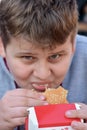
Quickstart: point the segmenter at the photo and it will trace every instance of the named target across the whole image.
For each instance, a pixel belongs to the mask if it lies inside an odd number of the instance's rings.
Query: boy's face
[[[14,77],[15,80],[20,87],[30,89],[34,89],[38,91],[44,91],[46,87],[47,88],[55,88],[62,83],[63,80],[69,67],[75,48],[75,43],[71,43],[70,36],[63,45],[57,45],[56,48],[52,49],[47,48],[43,49],[42,48],[21,38],[22,39],[11,39],[11,43],[7,45],[6,50],[2,49],[3,51],[1,52],[2,56],[4,52],[4,57],[5,57],[10,71]],[[1,43],[0,43],[2,47],[3,49],[3,44]]]

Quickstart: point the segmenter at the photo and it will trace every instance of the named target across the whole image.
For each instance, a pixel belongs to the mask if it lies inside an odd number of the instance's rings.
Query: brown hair
[[[78,15],[76,0],[2,0],[0,4],[0,34],[2,38],[2,40],[5,46],[10,42],[10,38],[11,36],[13,37],[22,36],[28,39],[29,40],[34,41],[40,44],[41,43],[45,44],[46,43],[50,43],[50,44],[54,43],[61,44],[65,42],[70,33],[72,33],[72,40],[77,31]]]

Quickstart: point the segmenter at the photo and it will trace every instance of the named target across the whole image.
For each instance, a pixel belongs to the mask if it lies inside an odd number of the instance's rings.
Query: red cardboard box
[[[67,110],[80,109],[79,105],[77,104],[54,104],[56,105],[52,105],[38,106],[32,107],[28,109],[29,113],[29,115],[27,119],[26,120],[26,124],[25,122],[26,128],[26,130],[73,130],[70,125],[71,125],[71,123],[73,120],[80,121],[82,120],[77,118],[72,119],[65,117],[65,113]]]

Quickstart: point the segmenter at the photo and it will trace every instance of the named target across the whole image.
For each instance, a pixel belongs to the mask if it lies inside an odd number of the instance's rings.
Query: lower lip
[[[33,88],[37,89],[35,90],[41,91],[45,91],[46,87],[44,86],[37,86]]]

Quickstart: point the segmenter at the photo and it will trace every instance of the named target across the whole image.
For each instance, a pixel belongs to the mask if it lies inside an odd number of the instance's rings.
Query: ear
[[[4,59],[5,57],[5,50],[1,37],[0,38],[0,57],[1,55]]]

